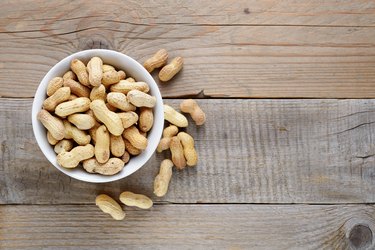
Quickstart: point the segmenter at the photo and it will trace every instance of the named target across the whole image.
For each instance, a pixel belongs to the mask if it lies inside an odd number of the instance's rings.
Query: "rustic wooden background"
[[[375,249],[375,2],[371,0],[295,0],[239,1],[217,0],[208,5],[198,1],[73,1],[1,1],[0,18],[0,249],[107,249],[111,248],[150,249]],[[177,106],[181,98],[190,97],[196,98],[208,115],[207,124],[199,129],[191,125],[188,130],[196,137],[200,160],[196,168],[174,173],[168,195],[162,198],[152,196],[152,181],[164,156],[158,154],[138,172],[123,180],[107,184],[89,184],[69,178],[50,165],[39,149],[32,133],[31,108],[34,93],[43,76],[55,63],[74,52],[91,48],[105,48],[123,52],[142,62],[159,48],[166,48],[172,56],[183,56],[186,62],[183,70],[169,85],[160,85],[165,102]],[[94,205],[95,196],[103,192],[116,196],[125,189],[146,194],[155,199],[155,206],[149,211],[128,208],[126,221],[113,221]]]

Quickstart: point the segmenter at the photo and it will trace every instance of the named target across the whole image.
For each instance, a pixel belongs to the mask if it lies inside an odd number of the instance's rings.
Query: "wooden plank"
[[[0,97],[32,97],[40,80],[54,64],[69,54],[80,50],[94,48],[108,48],[123,52],[142,62],[159,48],[169,49],[171,57],[180,55],[185,58],[185,69],[169,85],[160,85],[164,97],[199,96],[214,97],[291,98],[375,98],[374,74],[375,62],[374,46],[375,42],[375,14],[373,1],[346,1],[339,4],[334,0],[323,3],[316,1],[263,1],[243,1],[229,4],[225,1],[218,1],[216,7],[204,6],[199,2],[162,4],[156,3],[104,3],[47,3],[38,0],[30,4],[20,4],[17,0],[1,8],[0,33]],[[104,11],[99,13],[98,8]]]
[[[170,190],[167,196],[157,200],[152,194],[152,184],[161,160],[166,156],[159,154],[151,159],[149,163],[133,175],[123,180],[107,184],[90,184],[68,178],[49,164],[37,146],[32,133],[30,113],[32,103],[30,99],[10,99],[0,98],[0,140],[1,144],[0,159],[0,204],[55,204],[92,203],[96,194],[103,191],[116,195],[126,189],[147,194],[159,202],[188,203],[366,203],[375,201],[375,156],[375,100],[228,100],[224,99],[200,100],[199,102],[207,114],[207,124],[197,129],[193,124],[186,130],[195,137],[200,160],[197,167],[174,173]],[[164,102],[177,106],[180,100],[166,100]]]
[[[276,205],[158,205],[147,211],[125,207],[127,215],[124,221],[114,221],[108,215],[103,213],[94,205],[38,206],[14,206],[9,205],[0,207],[0,248],[5,249],[62,249],[125,249],[192,249],[373,249],[375,242],[373,238],[375,227],[375,206],[358,205],[352,206],[344,205],[340,206]]]

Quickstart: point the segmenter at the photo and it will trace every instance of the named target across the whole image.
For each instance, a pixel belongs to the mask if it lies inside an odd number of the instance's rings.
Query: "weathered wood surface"
[[[127,215],[124,221],[114,221],[108,215],[103,213],[94,205],[22,206],[14,206],[10,205],[0,207],[0,248],[5,249],[107,249],[237,249],[345,249],[374,249],[375,243],[372,233],[375,232],[375,207],[363,205],[324,205],[247,205],[158,205],[149,210],[143,210],[126,207]],[[361,237],[357,237],[359,232],[363,232]]]
[[[375,49],[375,5],[374,1],[311,1],[254,1],[215,1],[215,4],[204,4],[200,1],[178,2],[148,2],[130,1],[126,2],[104,1],[97,2],[77,1],[54,2],[36,1],[12,1],[2,5],[0,14],[0,97],[32,97],[38,84],[47,71],[58,61],[76,51],[93,48],[108,48],[123,52],[142,62],[159,48],[169,49],[171,57],[179,55],[184,57],[186,63],[183,71],[168,86],[160,86],[164,97],[198,96],[202,97],[304,98],[375,98]]]
[[[199,102],[208,115],[206,125],[198,129],[193,125],[188,128],[195,138],[200,158],[198,167],[179,172],[175,171],[168,196],[157,200],[152,194],[152,184],[160,163],[164,156],[153,157],[148,164],[129,178],[109,184],[90,184],[71,179],[58,171],[47,161],[39,149],[33,136],[30,115],[32,99],[11,99],[1,98],[0,103],[0,140],[1,144],[0,159],[0,179],[1,187],[0,204],[92,204],[97,193],[104,191],[117,196],[122,190],[129,189],[149,195],[159,202],[187,203],[375,203],[375,100],[228,100],[222,99],[200,100]],[[180,100],[165,100],[165,102],[177,106]]]

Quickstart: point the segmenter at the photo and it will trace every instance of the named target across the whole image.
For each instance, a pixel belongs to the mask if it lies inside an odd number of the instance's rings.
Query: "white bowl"
[[[133,173],[142,167],[150,158],[153,154],[160,140],[164,124],[163,103],[161,95],[158,87],[154,80],[144,67],[135,60],[130,57],[116,51],[100,49],[94,49],[77,52],[63,59],[50,69],[41,82],[36,92],[33,103],[32,110],[32,124],[35,137],[38,144],[43,153],[50,162],[58,169],[62,172],[71,177],[82,181],[94,183],[100,183],[109,182],[121,179]],[[42,108],[43,101],[46,99],[46,89],[49,81],[54,77],[63,75],[66,71],[70,70],[70,64],[71,60],[76,58],[81,60],[85,63],[94,56],[102,58],[103,62],[114,66],[125,71],[127,75],[134,77],[138,81],[142,81],[148,83],[150,88],[150,94],[156,97],[156,105],[154,108],[154,123],[152,128],[148,134],[148,147],[139,155],[134,157],[127,163],[122,171],[115,175],[111,176],[105,176],[97,174],[92,174],[88,173],[80,166],[74,169],[67,169],[60,166],[57,162],[55,153],[52,146],[48,143],[46,135],[46,130],[42,124],[37,120],[37,114]]]

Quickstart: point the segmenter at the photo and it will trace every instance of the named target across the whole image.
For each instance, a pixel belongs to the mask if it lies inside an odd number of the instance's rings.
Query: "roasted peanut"
[[[87,99],[90,95],[90,89],[87,87],[79,83],[72,79],[64,79],[64,81],[63,85],[66,87],[70,87],[71,91],[71,92],[79,97],[87,97]]]
[[[88,159],[94,156],[94,147],[90,144],[88,144],[84,146],[78,146],[74,148],[69,152],[63,151],[57,155],[57,161],[59,165],[65,168],[73,168],[77,167],[80,162],[84,160]]]
[[[159,197],[162,197],[167,193],[169,184],[172,176],[173,161],[166,159],[161,162],[161,163],[159,172],[154,181],[154,194]]]
[[[97,86],[101,85],[102,75],[103,75],[102,68],[103,62],[101,58],[97,57],[92,57],[87,66],[87,69],[89,77],[89,83],[93,86]]]
[[[153,204],[152,200],[148,197],[144,195],[140,194],[136,194],[132,192],[126,191],[121,193],[119,198],[122,203],[128,206],[134,206],[143,209],[147,209],[151,208]]]
[[[160,49],[160,50],[156,52],[153,56],[145,61],[143,65],[150,74],[155,68],[159,68],[163,66],[167,63],[168,58],[168,54],[166,50],[164,49]]]
[[[100,121],[105,124],[110,133],[117,136],[121,135],[124,130],[121,119],[120,118],[117,114],[109,110],[108,109],[103,100],[94,100],[90,105],[91,110],[93,111],[96,118]]]
[[[117,110],[118,109],[107,102],[106,105],[106,106],[108,109],[109,110],[113,112],[116,112]]]
[[[115,71],[115,69],[112,65],[104,64],[102,66],[102,71],[103,73],[109,71]]]
[[[177,135],[178,131],[178,127],[177,127],[174,125],[170,125],[164,129],[163,132],[163,137],[160,141],[157,148],[157,152],[161,153],[163,151],[169,149],[170,145],[170,141],[173,136]]]
[[[179,127],[187,127],[188,125],[188,121],[186,117],[174,109],[170,106],[165,104],[164,107],[164,119],[173,124]]]
[[[62,120],[52,115],[47,111],[42,109],[43,110],[40,110],[37,116],[37,118],[50,133],[52,137],[56,139],[57,140],[61,140],[65,137],[64,126]]]
[[[138,90],[146,93],[149,92],[149,87],[147,83],[143,82],[130,82],[126,80],[121,80],[121,81],[115,84],[111,85],[110,90],[110,91],[115,92],[119,92],[125,94],[132,90]]]
[[[172,156],[172,160],[177,169],[181,170],[181,169],[185,168],[186,164],[186,161],[184,155],[183,147],[181,143],[179,138],[176,136],[175,136],[171,138],[170,147],[171,154]]]
[[[124,79],[129,82],[133,82],[134,84],[135,80],[135,79],[131,77],[127,77],[129,78]]]
[[[66,151],[68,152],[69,151],[73,148],[74,144],[73,146],[73,141],[64,139],[60,141],[55,145],[54,150],[57,154],[62,153],[60,152]]]
[[[125,151],[125,144],[123,139],[122,136],[118,136],[110,135],[110,150],[113,156],[119,157],[123,156],[123,155]]]
[[[154,120],[153,111],[151,108],[140,108],[139,123],[139,127],[141,131],[146,132],[147,132],[152,128]]]
[[[159,79],[164,82],[168,81],[174,77],[182,68],[183,64],[183,58],[181,57],[176,57],[168,64],[161,69],[159,73]]]
[[[81,98],[77,98],[71,101],[64,102],[58,105],[57,106],[55,109],[55,114],[61,117],[65,117],[72,114],[80,112],[84,112],[90,109],[90,99],[85,97],[79,97]]]
[[[124,111],[133,111],[137,108],[129,102],[125,94],[121,93],[114,92],[110,92],[107,96],[107,102],[114,107]]]
[[[134,147],[128,140],[124,139],[125,147],[127,152],[131,155],[136,156],[134,155],[138,155],[142,152],[141,150]]]
[[[47,139],[50,145],[55,145],[60,141],[58,140],[57,140],[53,137],[49,131],[47,131]]]
[[[92,128],[95,124],[95,120],[92,115],[86,114],[73,114],[68,116],[68,121],[75,125],[78,129],[83,130],[87,130]]]
[[[67,71],[63,76],[62,78],[64,79],[68,79],[77,80],[77,78],[73,71]]]
[[[121,159],[117,158],[110,158],[106,163],[102,164],[98,162],[95,158],[92,158],[87,160],[83,161],[83,167],[87,172],[92,173],[96,173],[104,175],[112,175],[116,174],[122,170],[124,166],[124,162]]]
[[[123,137],[129,141],[132,145],[138,149],[142,150],[146,148],[148,144],[147,138],[143,136],[139,133],[139,131],[136,126],[132,126],[124,130],[123,135]]]
[[[94,125],[89,131],[89,133],[92,139],[94,146],[96,142],[96,133],[97,129],[101,126],[101,124],[95,120],[95,124]]]
[[[43,104],[43,108],[49,111],[54,111],[57,105],[63,102],[68,100],[70,96],[70,88],[68,87],[61,87],[52,95],[45,100],[44,100]]]
[[[98,99],[100,99],[104,101],[106,100],[106,96],[107,96],[105,87],[103,86],[105,85],[100,85],[96,87],[93,87],[90,93],[90,100],[92,101]]]
[[[72,139],[79,145],[84,145],[89,144],[91,139],[90,135],[87,135],[84,131],[80,130],[76,127],[72,125],[69,121],[65,120],[63,121],[65,132],[65,139]]]
[[[138,121],[138,114],[134,112],[130,111],[129,112],[117,113],[121,120],[123,125],[124,129],[128,128],[134,124]]]
[[[130,103],[137,107],[145,107],[152,108],[155,106],[156,102],[156,97],[150,95],[145,93],[138,90],[132,90],[128,92],[127,97]]]
[[[89,80],[89,76],[85,66],[83,62],[77,59],[73,59],[71,62],[71,69],[77,76],[80,83],[86,86],[90,86]]]
[[[130,158],[130,154],[126,151],[125,151],[121,158],[121,159],[124,163],[125,164],[129,162]]]
[[[185,158],[188,166],[193,166],[197,165],[198,158],[196,150],[194,146],[194,140],[192,136],[184,132],[180,132],[177,136],[180,140],[182,144]]]
[[[64,81],[62,77],[54,77],[54,78],[50,80],[47,86],[47,96],[52,96],[57,90],[63,86],[63,83]]]
[[[118,220],[123,220],[125,217],[125,213],[122,209],[120,205],[113,199],[107,195],[103,194],[96,196],[96,204],[103,212],[111,215],[113,219]]]
[[[202,125],[205,123],[206,117],[205,113],[204,113],[195,100],[191,99],[186,99],[188,100],[184,100],[180,105],[180,108],[182,112],[189,113],[194,121],[195,121],[196,125]]]
[[[124,71],[120,71],[118,72],[114,70],[110,70],[112,71],[107,71],[103,73],[102,80],[102,84],[107,87],[107,86],[118,83],[120,80],[125,79],[126,75]]]
[[[108,161],[110,157],[110,136],[108,132],[106,127],[103,125],[97,129],[96,133],[95,152],[95,156],[96,160],[100,163],[104,163]]]

